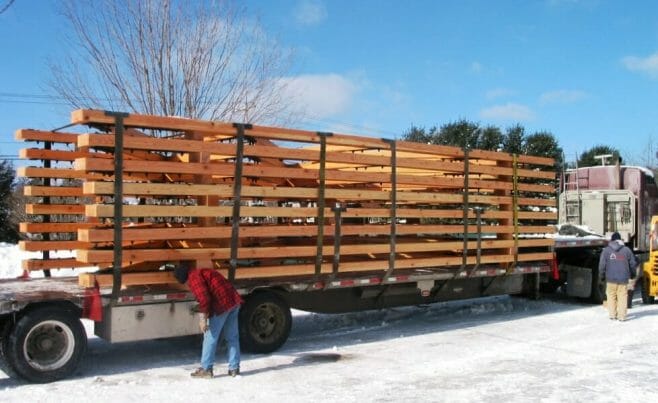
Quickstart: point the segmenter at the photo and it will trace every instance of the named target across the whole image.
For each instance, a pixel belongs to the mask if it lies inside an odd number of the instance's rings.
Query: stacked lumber
[[[31,179],[24,193],[35,200],[26,207],[31,221],[20,225],[29,238],[20,244],[24,250],[43,252],[43,258],[24,261],[26,271],[89,266],[99,267],[99,274],[80,276],[81,285],[112,280],[102,271],[113,266],[116,248],[121,247],[121,269],[124,285],[172,282],[171,274],[157,269],[167,262],[191,259],[201,266],[214,266],[237,280],[297,276],[335,276],[343,273],[395,271],[439,267],[457,271],[480,264],[504,267],[551,260],[553,240],[543,235],[554,232],[556,209],[554,160],[546,158],[340,134],[145,115],[127,115],[117,127],[116,117],[99,110],[74,110],[70,124],[86,129],[83,133],[18,130],[16,139],[38,143],[40,147],[21,150],[21,158],[42,161],[42,166],[21,168],[18,175]],[[121,245],[115,245],[114,204],[117,156],[121,164],[122,220]],[[51,259],[50,250],[75,250],[75,258]],[[118,127],[123,136],[120,143],[114,135]]]

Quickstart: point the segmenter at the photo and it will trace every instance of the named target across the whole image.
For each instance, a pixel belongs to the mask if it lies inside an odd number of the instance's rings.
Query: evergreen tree
[[[525,138],[525,131],[524,127],[520,125],[516,125],[507,129],[503,139],[503,151],[513,154],[520,154],[524,152]]]
[[[0,242],[15,243],[19,240],[18,224],[12,219],[13,215],[14,197],[13,192],[15,176],[15,172],[10,162],[4,160],[0,162]]]
[[[481,130],[481,134],[477,148],[485,150],[497,151],[502,149],[503,141],[504,137],[499,128],[492,126],[488,126]]]
[[[598,166],[603,164],[601,158],[596,158],[596,156],[611,155],[611,157],[605,159],[605,165],[612,165],[616,163],[621,160],[621,156],[619,150],[616,149],[609,146],[601,145],[597,145],[579,155],[578,162],[578,167]]]
[[[525,138],[525,154],[554,158],[555,162],[556,170],[561,171],[563,162],[563,151],[554,136],[548,132],[537,132]]]

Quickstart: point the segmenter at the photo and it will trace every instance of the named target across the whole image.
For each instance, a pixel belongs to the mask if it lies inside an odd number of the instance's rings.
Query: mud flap
[[[589,268],[567,265],[563,265],[562,268],[567,271],[567,295],[577,297],[585,298],[590,297],[592,289],[592,270]]]

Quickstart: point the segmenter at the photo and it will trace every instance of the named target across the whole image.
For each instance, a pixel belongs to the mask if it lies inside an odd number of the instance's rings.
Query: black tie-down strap
[[[242,181],[243,175],[244,150],[245,130],[251,129],[252,125],[248,124],[234,123],[236,130],[236,151],[235,160],[232,214],[232,222],[230,248],[230,259],[229,264],[228,280],[234,282],[238,263],[239,233],[241,202]]]
[[[390,275],[392,274],[395,268],[397,232],[397,149],[395,140],[386,140],[390,145],[391,188],[390,195],[390,242],[389,261],[388,268],[382,278],[381,283],[386,284]]]

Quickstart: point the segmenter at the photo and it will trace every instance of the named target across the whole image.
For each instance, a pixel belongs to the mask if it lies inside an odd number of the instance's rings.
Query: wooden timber
[[[230,238],[232,229],[228,226],[212,227],[157,228],[137,229],[125,228],[122,238],[127,241],[152,240],[181,240]],[[251,237],[316,237],[318,232],[317,226],[299,225],[260,225],[258,226],[242,226],[241,235],[246,238]],[[464,229],[464,225],[413,225],[397,225],[396,231],[399,235],[436,234],[462,234]],[[371,236],[378,235],[389,235],[391,226],[377,225],[342,225],[341,230],[342,236],[357,235]],[[86,227],[78,230],[78,239],[87,242],[111,242],[113,238],[113,229],[97,229]],[[555,231],[555,226],[520,226],[517,231],[522,234],[551,233]],[[483,234],[514,233],[514,226],[484,225],[480,229]],[[335,225],[325,225],[326,234],[332,234],[336,231]],[[478,228],[474,224],[467,227],[469,233],[477,233]]]
[[[124,148],[129,149],[173,151],[178,152],[206,152],[220,155],[226,158],[235,155],[236,145],[232,144],[213,143],[187,140],[129,137],[124,140]],[[305,161],[319,161],[320,157],[319,150],[314,150],[287,148],[272,146],[255,146],[245,145],[244,150],[245,156],[274,158]],[[350,153],[326,152],[326,162],[343,163],[350,165],[336,166],[336,168],[355,167],[386,167],[390,162],[390,155],[383,155],[379,156]],[[432,159],[406,158],[397,159],[398,168],[415,168],[423,172],[441,171],[463,173],[465,165],[461,162],[445,162],[437,157]],[[79,147],[114,147],[114,138],[106,135],[95,135],[87,134],[80,136],[77,143]],[[512,175],[512,169],[493,166],[491,163],[479,164],[475,161],[470,168],[471,172],[492,175]],[[516,173],[522,177],[550,179],[554,179],[554,172],[521,169]],[[186,169],[202,173],[208,166],[201,168],[190,165]]]
[[[395,141],[359,136],[339,134],[326,135],[311,131],[253,125],[244,126],[243,159],[236,164],[238,129],[230,123],[131,114],[124,119],[123,158],[123,285],[172,282],[171,273],[151,272],[163,262],[185,259],[227,270],[233,259],[252,262],[254,267],[236,267],[236,279],[261,278],[333,273],[334,234],[341,229],[339,273],[386,271],[392,261],[395,270],[434,267],[457,271],[464,264],[493,264],[504,270],[520,262],[543,262],[552,258],[552,238],[538,235],[555,232],[556,208],[554,161],[548,158],[478,150]],[[101,111],[81,110],[72,112],[71,123],[104,130],[80,134],[27,130],[17,131],[16,139],[48,143],[48,147],[22,149],[22,158],[45,161],[44,166],[19,168],[19,175],[44,182],[25,187],[25,195],[34,198],[25,208],[35,222],[21,224],[21,231],[37,237],[22,244],[23,249],[44,252],[45,259],[25,261],[28,270],[89,266],[109,267],[113,262],[114,118]],[[46,251],[75,248],[76,261],[49,258]],[[105,274],[80,276],[81,285],[112,277]],[[140,130],[161,131],[166,137],[153,138]],[[69,237],[70,241],[49,240],[60,232]],[[337,223],[334,207],[341,207],[341,221]],[[393,229],[395,253],[391,254]],[[232,216],[241,222],[232,226]],[[50,144],[65,144],[51,149]]]
[[[246,267],[238,269],[235,279],[248,279],[271,278],[312,275],[315,269],[312,264],[296,265],[252,267]],[[407,259],[396,263],[397,269],[432,268],[447,268],[459,265],[462,261],[462,257],[449,257],[451,258],[417,259]],[[126,286],[146,284],[166,284],[172,282],[173,273],[169,272],[154,273],[137,273],[124,275]],[[365,263],[361,262],[352,262],[344,263],[345,272],[382,272],[387,268],[388,260],[382,260]],[[100,285],[106,287],[112,284],[111,274],[80,274],[79,279],[79,284],[84,287],[93,287],[94,282],[98,281]],[[552,259],[552,253],[537,253],[520,256],[518,261],[523,262],[544,261]],[[509,263],[509,257],[490,256],[481,258],[481,264],[494,264]],[[332,274],[332,263],[322,263],[321,268],[321,274]],[[478,260],[474,257],[469,257],[466,262],[469,265],[474,265]],[[223,274],[227,276],[227,269],[219,269]],[[194,258],[185,256],[181,258]]]

